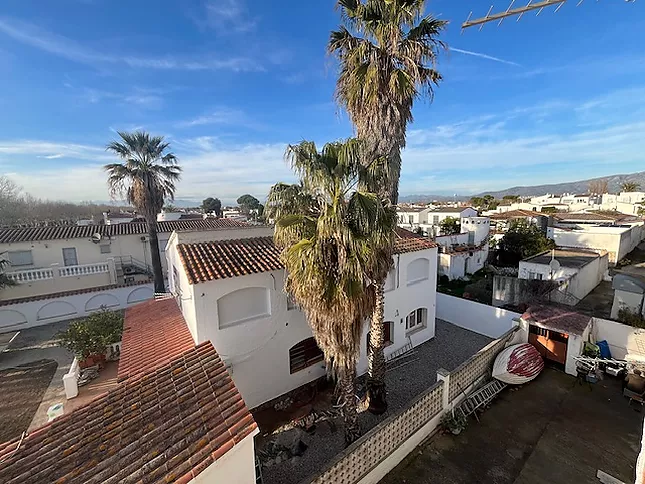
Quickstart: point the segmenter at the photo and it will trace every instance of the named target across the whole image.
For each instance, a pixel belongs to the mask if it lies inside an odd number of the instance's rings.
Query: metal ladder
[[[466,398],[459,406],[457,410],[461,412],[465,418],[469,416],[473,413],[478,421],[476,410],[490,403],[495,397],[498,394],[507,386],[507,384],[495,379],[494,379],[489,382],[466,397]]]
[[[411,340],[408,340],[408,341],[404,346],[393,352],[387,356],[386,357],[386,362],[389,362],[400,356],[401,356],[410,351],[413,349],[413,345]]]

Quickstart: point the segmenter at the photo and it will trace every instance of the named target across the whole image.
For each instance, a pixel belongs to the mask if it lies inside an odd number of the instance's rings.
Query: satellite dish
[[[93,243],[97,244],[101,242],[102,237],[100,233],[95,233],[94,235],[93,233],[92,239],[91,239]]]
[[[560,269],[561,265],[558,260],[557,261],[554,257],[549,264],[550,269],[552,273],[554,273],[558,271]]]

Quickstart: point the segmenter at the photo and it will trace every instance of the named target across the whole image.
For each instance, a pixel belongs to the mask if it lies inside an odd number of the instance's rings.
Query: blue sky
[[[329,31],[340,23],[334,0],[268,2],[260,0],[166,0],[130,2],[110,0],[2,0],[0,24],[0,171],[38,197],[78,201],[109,199],[101,166],[113,159],[103,149],[119,130],[142,128],[168,137],[186,172],[177,189],[177,198],[197,200],[216,195],[228,203],[247,192],[263,199],[273,182],[293,180],[282,158],[286,144],[309,138],[321,143],[352,135],[352,126],[332,101],[337,65],[325,52]],[[567,2],[556,15],[552,9],[524,16],[519,23],[511,20],[460,33],[460,25],[470,11],[484,16],[490,4],[477,0],[438,0],[428,2],[427,11],[451,21],[444,39],[453,50],[441,57],[439,67],[445,78],[432,104],[419,100],[414,109],[415,123],[409,127],[400,193],[468,194],[511,186],[564,181],[645,170],[645,12],[645,2],[627,3],[619,0]]]

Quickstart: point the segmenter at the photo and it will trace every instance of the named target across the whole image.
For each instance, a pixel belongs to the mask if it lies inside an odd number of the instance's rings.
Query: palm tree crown
[[[344,25],[331,33],[328,50],[336,55],[340,62],[340,72],[336,90],[337,102],[347,110],[357,130],[358,137],[368,143],[368,161],[377,153],[386,155],[389,159],[386,188],[393,203],[397,202],[400,168],[400,151],[405,145],[405,135],[407,124],[413,120],[412,107],[415,99],[424,93],[433,98],[434,88],[442,80],[442,76],[435,68],[439,51],[447,46],[437,38],[448,22],[423,15],[425,0],[338,0]]]
[[[388,204],[383,203],[377,194],[362,190],[361,144],[356,140],[326,144],[319,153],[314,143],[305,141],[298,145],[288,147],[286,157],[300,178],[300,183],[295,185],[278,184],[271,188],[267,205],[267,216],[276,220],[275,244],[282,249],[281,258],[287,270],[285,288],[294,298],[306,315],[317,343],[323,352],[328,368],[339,380],[346,422],[346,440],[351,441],[357,436],[353,384],[360,347],[362,329],[374,306],[374,282],[369,273],[377,262],[380,248],[390,245],[396,216]]]
[[[180,178],[181,170],[176,157],[169,149],[169,144],[161,136],[152,136],[147,132],[138,131],[133,133],[118,132],[121,141],[114,141],[108,144],[106,149],[114,153],[123,161],[103,166],[108,174],[108,185],[112,195],[125,196],[126,200],[144,215],[147,223],[155,288],[155,292],[161,293],[165,291],[156,227],[156,216],[162,210],[165,199],[174,200],[175,184]]]

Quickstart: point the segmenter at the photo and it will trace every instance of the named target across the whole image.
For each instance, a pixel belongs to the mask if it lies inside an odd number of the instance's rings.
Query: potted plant
[[[467,426],[467,418],[460,412],[456,412],[452,411],[445,414],[444,415],[441,420],[441,425],[445,431],[450,432],[454,435],[459,435]]]
[[[103,366],[106,360],[106,350],[111,344],[120,342],[123,325],[123,316],[117,312],[102,309],[84,319],[71,322],[68,329],[58,334],[62,345],[75,354],[81,369],[96,365]]]

